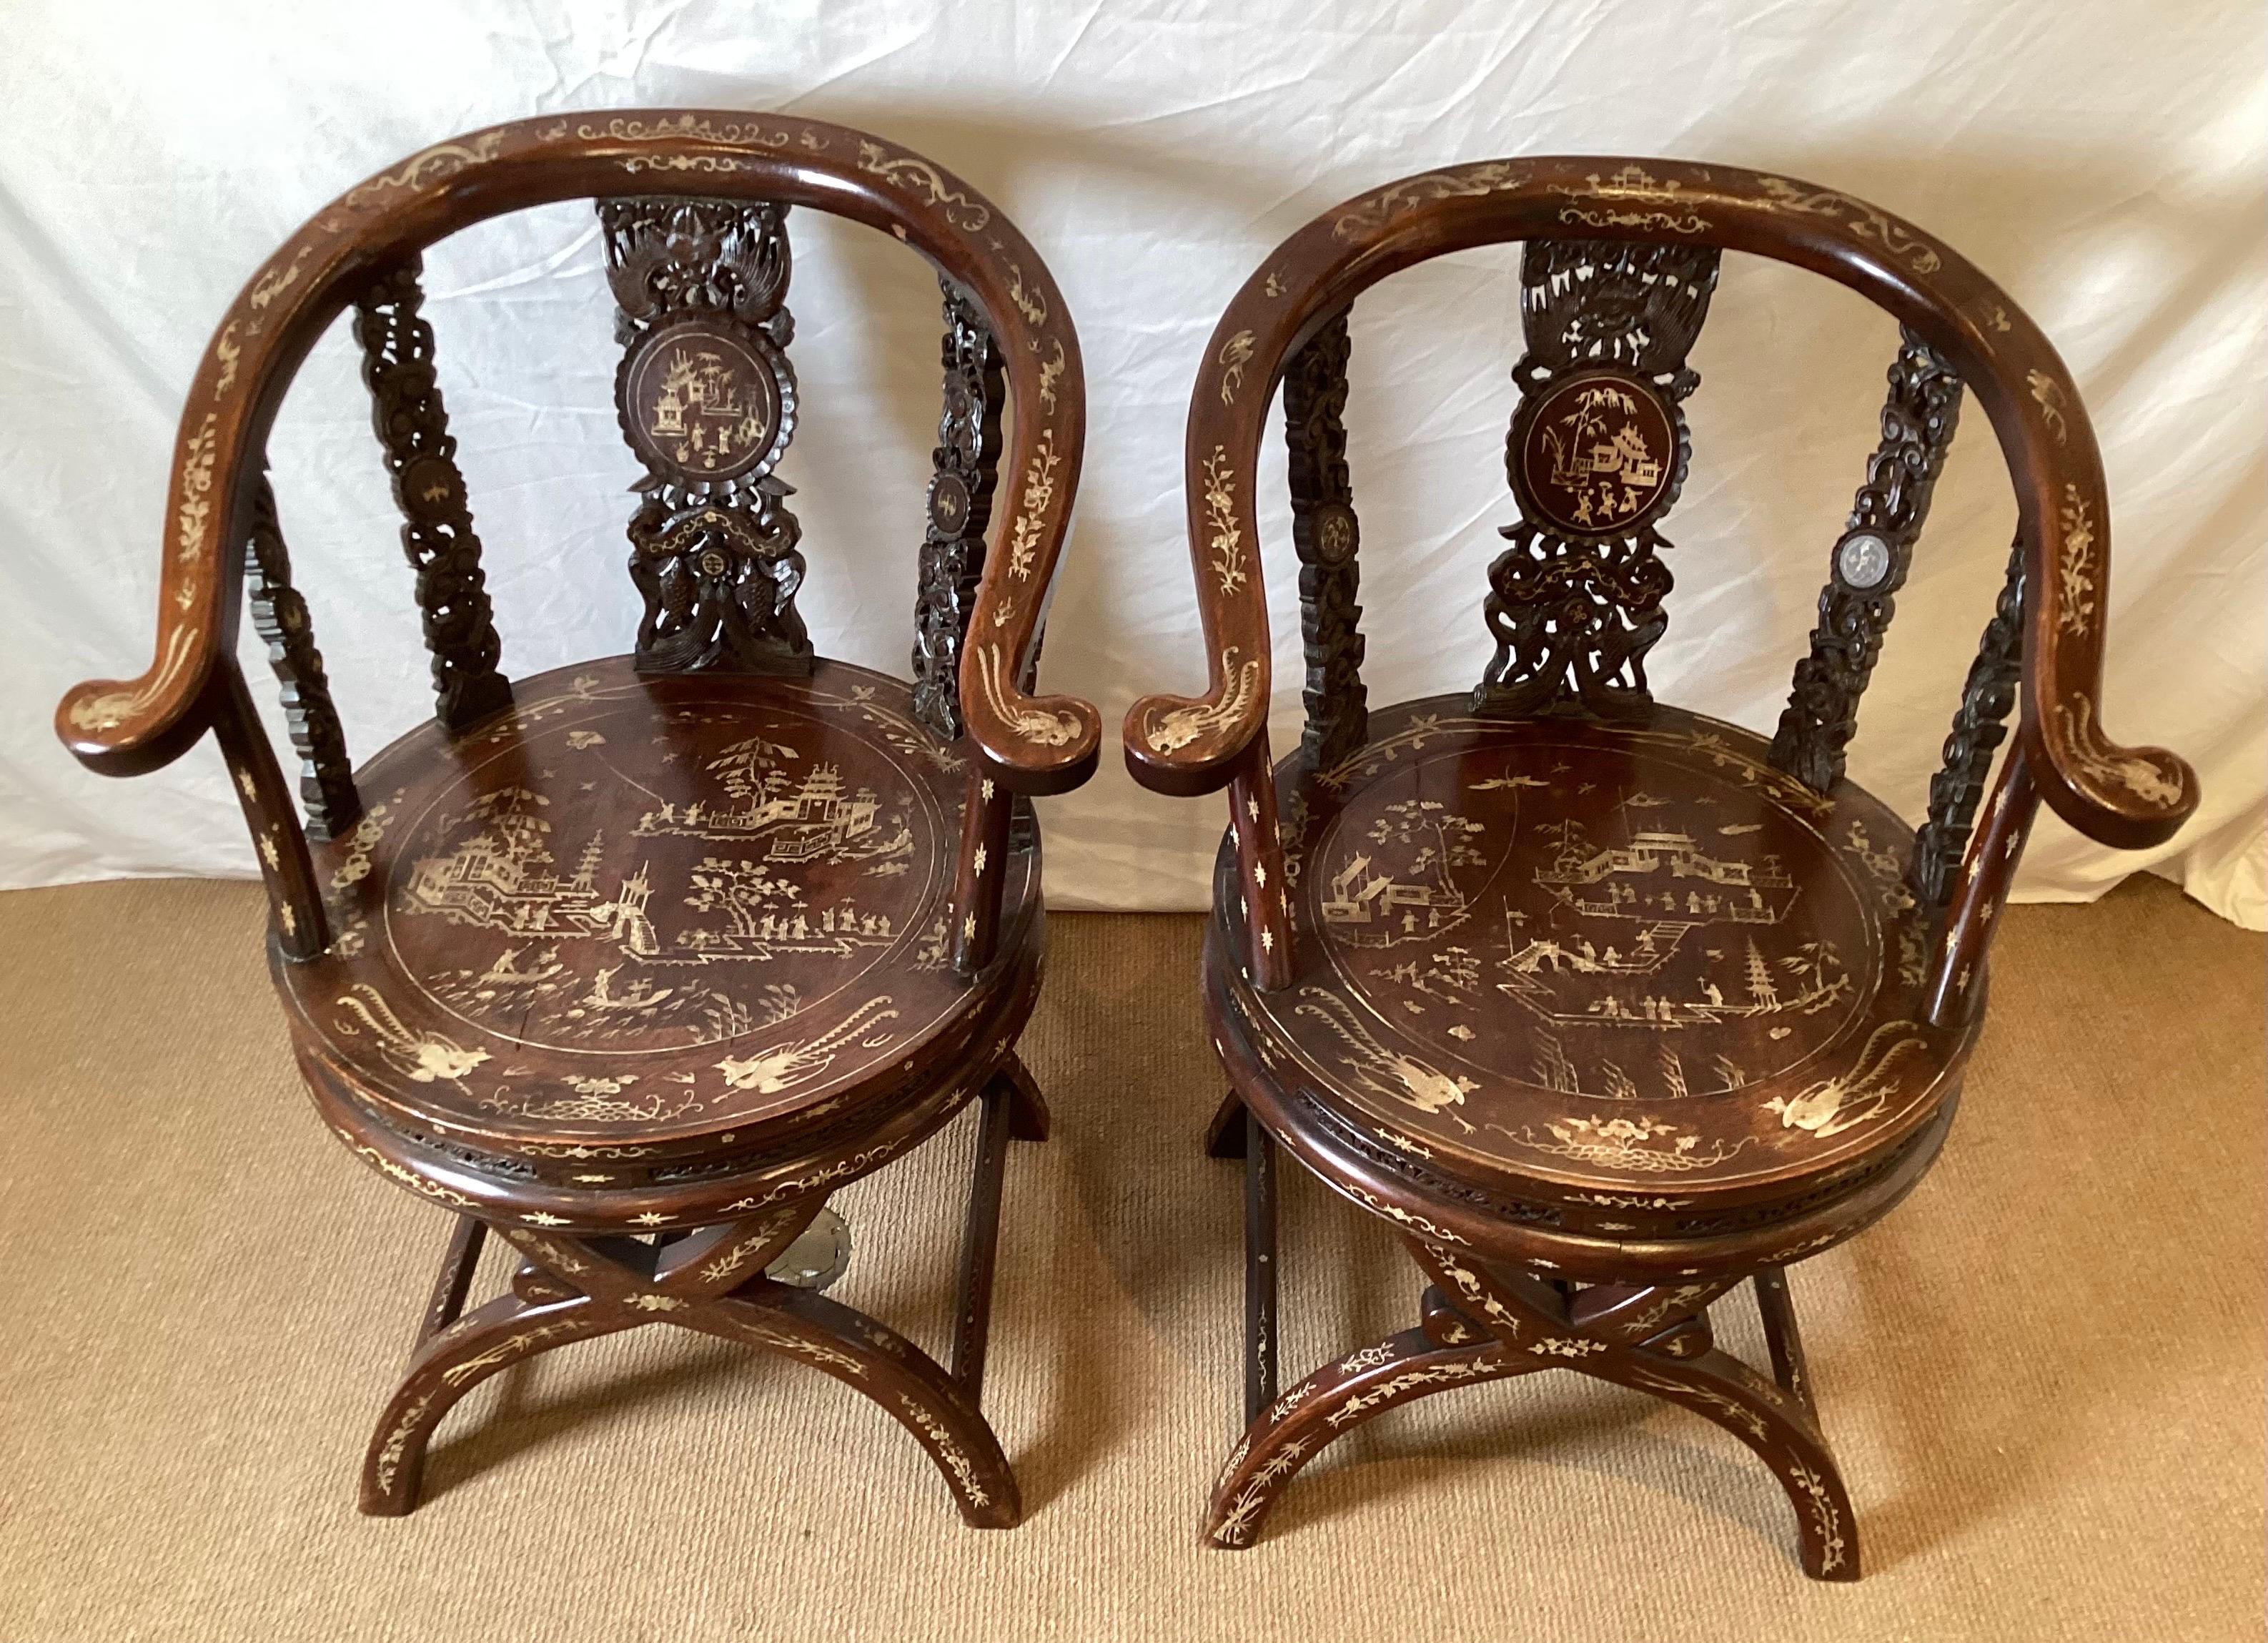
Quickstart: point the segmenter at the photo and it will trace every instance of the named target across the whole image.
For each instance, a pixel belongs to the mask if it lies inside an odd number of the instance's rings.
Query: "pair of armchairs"
[[[1467,165],[1396,181],[1326,212],[1267,257],[1207,344],[1188,422],[1188,518],[1211,682],[1204,696],[1144,699],[1123,726],[1129,767],[1160,793],[1229,792],[1201,996],[1230,1088],[1207,1144],[1245,1165],[1248,1422],[1210,1501],[1209,1539],[1244,1546],[1300,1466],[1363,1420],[1437,1389],[1557,1367],[1641,1389],[1726,1426],[1773,1468],[1793,1502],[1808,1573],[1855,1578],[1857,1527],[1819,1426],[1783,1271],[1885,1214],[1941,1148],[1978,1026],[1991,931],[2039,803],[2114,846],[2163,840],[2196,805],[2193,774],[2170,753],[2110,744],[2098,721],[2109,541],[2101,460],[2074,387],[2050,344],[2010,299],[1946,246],[1852,197],[1778,177],[1668,162],[1533,158]],[[679,1325],[799,1359],[872,1396],[929,1452],[970,1524],[1014,1524],[1017,1481],[980,1406],[1006,1143],[1045,1138],[1049,1111],[1014,1048],[1035,1004],[1045,937],[1033,796],[1072,789],[1094,770],[1103,727],[1092,704],[1035,690],[1043,615],[1082,460],[1084,384],[1071,317],[1042,260],[994,204],[935,164],[865,133],[779,115],[650,111],[511,123],[431,147],[344,194],[263,265],[217,329],[188,394],[168,501],[156,660],[138,680],[82,685],[57,710],[63,739],[94,770],[144,772],[214,734],[254,837],[272,907],[271,964],[317,1110],[355,1156],[453,1218],[412,1358],[367,1449],[363,1509],[408,1512],[435,1426],[482,1379],[567,1343],[650,1324]],[[1671,586],[1660,527],[1687,475],[1690,356],[1727,248],[1782,259],[1855,288],[1903,322],[1877,449],[1828,559],[1817,624],[1771,736],[1655,703],[1644,672]],[[597,199],[617,311],[619,416],[643,468],[629,569],[645,606],[631,655],[508,680],[419,303],[421,248],[488,215],[577,196]],[[1370,284],[1432,255],[1522,239],[1521,394],[1505,457],[1519,517],[1487,579],[1493,656],[1473,691],[1373,710],[1366,702],[1344,428],[1349,305]],[[943,408],[920,560],[910,682],[815,656],[794,604],[806,567],[777,466],[795,431],[786,210],[828,210],[892,233],[937,267],[944,292]],[[436,717],[351,765],[265,474],[265,436],[297,366],[328,321],[350,306],[432,657]],[[2007,455],[2021,522],[1918,829],[1845,777],[1844,752],[1968,388]],[[915,1148],[972,1101],[983,1108],[949,1365],[821,1290],[843,1253],[828,1197]],[[1392,1227],[1425,1278],[1416,1325],[1278,1389],[1274,1201],[1279,1150]],[[1277,384],[1282,384],[1305,646],[1305,731],[1279,763],[1266,733],[1273,678],[1252,484]],[[278,763],[234,655],[246,595],[282,690],[298,777]],[[1772,1356],[1768,1376],[1712,1345],[1711,1307],[1752,1281]],[[518,1257],[508,1292],[467,1309],[475,1260],[491,1234]]]

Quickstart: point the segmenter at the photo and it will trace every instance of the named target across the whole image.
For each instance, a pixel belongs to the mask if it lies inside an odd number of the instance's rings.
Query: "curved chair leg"
[[[1714,1421],[1739,1438],[1771,1467],[1796,1509],[1805,1573],[1821,1580],[1856,1580],[1859,1572],[1856,1524],[1839,1471],[1805,1404],[1739,1359],[1707,1344],[1705,1307],[1740,1280],[1740,1275],[1718,1275],[1683,1284],[1646,1286],[1600,1286],[1567,1301],[1526,1275],[1507,1273],[1438,1246],[1411,1241],[1410,1252],[1464,1320],[1494,1337],[1507,1353],[1528,1353],[1539,1367],[1563,1367],[1664,1397]],[[1780,1321],[1793,1336],[1792,1317]]]
[[[1683,1362],[1638,1350],[1596,1367],[1594,1373],[1677,1403],[1726,1429],[1756,1452],[1778,1476],[1796,1514],[1804,1572],[1816,1580],[1856,1580],[1861,1570],[1855,1519],[1844,1482],[1819,1430],[1796,1401],[1730,1353],[1714,1348]]]
[[[1403,1331],[1318,1369],[1280,1397],[1255,1420],[1216,1481],[1204,1532],[1211,1545],[1241,1550],[1252,1544],[1279,1493],[1301,1468],[1331,1441],[1385,1411],[1453,1386],[1532,1372],[1543,1364],[1513,1359],[1492,1337],[1445,1348],[1421,1329]]]
[[[434,1429],[460,1398],[497,1371],[568,1342],[634,1326],[635,1318],[609,1313],[585,1295],[533,1307],[508,1293],[491,1301],[423,1342],[379,1419],[364,1462],[359,1506],[364,1514],[387,1516],[403,1515],[416,1505],[428,1441]]]
[[[920,1348],[867,1315],[815,1293],[760,1281],[682,1317],[683,1326],[782,1353],[820,1369],[870,1397],[913,1434],[939,1469],[967,1523],[975,1528],[1010,1528],[1020,1520],[1020,1496],[1012,1473],[989,1424],[961,1395],[946,1371]]]

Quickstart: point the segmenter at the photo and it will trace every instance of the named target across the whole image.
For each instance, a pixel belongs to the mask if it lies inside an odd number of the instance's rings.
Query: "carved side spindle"
[[[1842,779],[1861,696],[1874,668],[1932,496],[1957,425],[1963,386],[1958,377],[1917,335],[1902,328],[1902,350],[1889,371],[1880,439],[1843,533],[1830,555],[1830,579],[1822,593],[1809,654],[1796,667],[1789,704],[1782,715],[1770,755],[1774,765],[1822,792]]]
[[[1513,545],[1491,564],[1485,615],[1497,648],[1474,696],[1475,711],[1513,717],[1560,711],[1630,718],[1650,708],[1644,659],[1668,625],[1661,605],[1674,581],[1658,555],[1669,545],[1655,527],[1676,501],[1690,459],[1690,437],[1682,405],[1700,380],[1684,361],[1706,315],[1719,268],[1716,248],[1597,241],[1533,241],[1522,254],[1522,307],[1526,351],[1513,373],[1521,395],[1506,444],[1506,472],[1522,519],[1501,531]]]
[[[1289,362],[1283,382],[1294,542],[1301,566],[1300,586],[1307,677],[1304,694],[1307,718],[1299,755],[1307,769],[1329,769],[1360,748],[1366,738],[1366,692],[1360,674],[1366,644],[1359,629],[1358,551],[1360,534],[1352,503],[1344,422],[1350,347],[1348,315],[1342,310]]]
[[[414,569],[426,643],[431,657],[438,718],[451,730],[462,730],[511,704],[510,685],[497,670],[500,650],[481,564],[481,552],[434,369],[434,336],[422,315],[421,261],[414,256],[376,279],[357,302],[353,330],[364,354],[362,374],[373,402],[373,421],[404,520],[401,544]]]
[[[808,674],[814,664],[810,641],[793,600],[804,577],[799,523],[784,500],[792,490],[774,473],[796,427],[796,380],[784,350],[792,337],[792,318],[784,305],[792,264],[783,206],[764,203],[631,198],[598,202],[624,357],[616,375],[616,406],[624,436],[647,471],[635,488],[644,497],[630,524],[631,576],[645,603],[634,654],[640,672],[721,671],[775,675]]]
[[[300,792],[306,817],[306,836],[317,840],[332,840],[352,828],[363,812],[321,656],[313,641],[311,618],[305,600],[292,583],[288,550],[282,534],[271,484],[263,475],[255,488],[246,553],[247,586],[254,627],[267,645],[270,666],[278,682],[290,739],[301,761]]]
[[[1002,358],[982,311],[941,276],[946,327],[942,341],[943,401],[928,501],[928,526],[921,551],[912,659],[916,714],[942,738],[956,739],[963,731],[959,696],[959,673],[964,642],[984,561],[985,542],[997,484],[1005,387]]]
[[[2012,547],[2004,584],[1968,674],[1943,751],[1941,770],[1931,780],[1928,820],[1917,830],[1908,882],[1922,906],[1940,909],[1947,904],[1956,869],[1963,857],[1997,748],[2004,740],[2021,676],[2021,629],[2025,574],[2023,542],[2020,534]]]

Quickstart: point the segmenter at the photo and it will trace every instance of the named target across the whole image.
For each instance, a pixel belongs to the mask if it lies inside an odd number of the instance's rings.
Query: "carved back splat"
[[[501,653],[480,561],[480,549],[435,373],[433,333],[422,316],[421,259],[412,256],[374,281],[357,299],[353,331],[364,352],[363,377],[373,401],[373,421],[403,518],[402,547],[417,573],[416,586],[441,723],[460,731],[511,704],[510,686],[496,667]]]
[[[792,263],[781,206],[765,203],[644,198],[599,202],[623,359],[616,377],[616,404],[624,436],[647,471],[636,488],[645,496],[630,522],[630,574],[645,603],[635,653],[641,672],[718,671],[802,676],[812,672],[813,651],[793,600],[804,576],[799,524],[783,499],[792,491],[773,472],[794,433],[797,385],[784,353],[793,326],[784,303]]]
[[[1958,421],[1962,384],[1951,368],[1908,328],[1902,328],[1902,350],[1889,372],[1889,390],[1881,417],[1881,437],[1843,534],[1834,548],[1808,656],[1797,665],[1788,707],[1783,712],[1771,753],[1773,763],[1819,792],[1831,787],[1844,777],[1846,747],[1855,732],[1859,702],[1879,656],[1881,645]]]
[[[1005,386],[1001,355],[980,310],[942,276],[945,327],[941,348],[943,399],[928,502],[928,527],[921,551],[912,661],[917,713],[940,735],[952,740],[963,732],[958,680],[968,628],[982,571],[997,482]]]
[[[2012,547],[2004,584],[1970,668],[1944,747],[1941,770],[1932,777],[1928,820],[1918,829],[1908,881],[1922,904],[1939,908],[1948,903],[1996,750],[2004,739],[2021,671],[2021,626],[2024,600],[2025,549],[2021,534]]]
[[[1560,710],[1625,715],[1648,704],[1643,659],[1667,626],[1660,603],[1672,586],[1655,523],[1674,505],[1686,471],[1690,443],[1681,405],[1699,382],[1684,361],[1705,319],[1719,274],[1715,247],[1543,239],[1528,241],[1522,260],[1522,312],[1527,351],[1512,373],[1522,394],[1506,445],[1506,472],[1523,518],[1501,532],[1513,544],[1491,566],[1485,615],[1498,648],[1474,696],[1476,711],[1520,716]]]
[[[360,819],[362,808],[320,652],[315,646],[306,603],[292,583],[288,551],[281,531],[271,483],[262,475],[254,490],[246,563],[247,585],[254,627],[267,645],[269,662],[278,682],[290,738],[302,762],[300,791],[307,818],[306,835],[323,842],[342,836]]]
[[[1284,401],[1294,542],[1301,567],[1300,584],[1307,678],[1304,694],[1307,718],[1300,755],[1310,769],[1330,768],[1360,747],[1366,736],[1366,695],[1360,674],[1366,643],[1359,630],[1358,550],[1360,533],[1352,504],[1344,422],[1350,344],[1347,313],[1341,311],[1289,363],[1284,377]]]

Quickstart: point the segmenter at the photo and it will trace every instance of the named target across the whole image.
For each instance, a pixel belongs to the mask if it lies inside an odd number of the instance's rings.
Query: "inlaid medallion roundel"
[[[784,359],[763,337],[723,320],[698,316],[659,327],[625,359],[621,387],[623,420],[634,446],[653,468],[692,483],[720,483],[745,477],[776,460],[791,429],[785,427],[782,387]]]
[[[949,971],[946,910],[964,762],[914,720],[906,686],[860,670],[824,663],[807,682],[634,676],[620,659],[524,685],[514,710],[450,747],[428,727],[380,755],[360,777],[374,802],[356,833],[326,851],[339,934],[331,954],[286,976],[298,1006],[363,1077],[426,1115],[480,1114],[484,1126],[709,1125],[783,1113],[904,1056],[948,1022],[968,991]],[[1011,866],[1011,912],[1029,868],[1022,856]]]
[[[1513,489],[1524,513],[1538,524],[1569,536],[1605,536],[1630,532],[1657,515],[1673,500],[1678,465],[1678,438],[1674,412],[1650,383],[1619,371],[1593,371],[1569,375],[1527,399],[1512,435],[1516,460],[1510,466]]]
[[[1660,708],[1642,725],[1475,719],[1441,700],[1388,711],[1362,754],[1322,777],[1298,849],[1298,975],[1291,988],[1243,994],[1253,1024],[1306,1062],[1349,1109],[1446,1159],[1461,1155],[1548,1177],[1738,1179],[1876,1141],[1909,1126],[1946,1046],[1920,1020],[1925,936],[1904,875],[1897,819],[1847,784],[1830,798],[1814,793],[1764,763],[1762,743],[1737,729]]]

